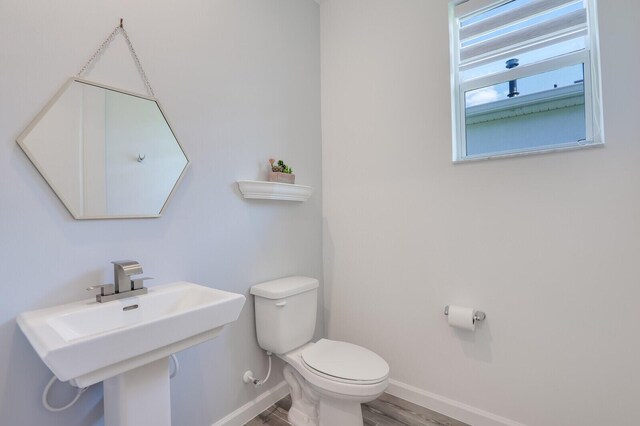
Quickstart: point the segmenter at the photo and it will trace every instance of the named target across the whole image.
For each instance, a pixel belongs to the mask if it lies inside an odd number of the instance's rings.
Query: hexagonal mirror
[[[112,88],[77,78],[71,78],[18,138],[17,142],[75,219],[160,217],[189,164],[189,160],[178,141],[157,100],[140,95]]]

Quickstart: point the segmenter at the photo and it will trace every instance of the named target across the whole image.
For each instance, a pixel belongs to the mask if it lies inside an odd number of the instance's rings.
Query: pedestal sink
[[[17,319],[19,326],[42,360],[61,381],[68,381],[74,386],[85,387],[104,380],[105,426],[130,426],[146,424],[157,426],[170,426],[170,413],[168,356],[217,336],[225,325],[237,319],[245,301],[245,296],[186,282],[178,282],[151,287],[147,294],[103,303],[91,299],[20,314]]]

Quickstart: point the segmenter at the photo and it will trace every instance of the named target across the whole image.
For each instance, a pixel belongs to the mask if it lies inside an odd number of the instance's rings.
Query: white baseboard
[[[512,420],[424,390],[389,378],[389,385],[385,392],[397,397],[474,426],[527,426],[522,423]],[[289,393],[288,385],[283,381],[242,406],[228,415],[214,423],[212,426],[242,426]]]
[[[526,425],[465,404],[412,386],[392,379],[390,379],[386,392],[392,395],[466,423],[475,426],[526,426]]]
[[[290,392],[285,381],[282,382],[242,406],[228,415],[214,423],[212,426],[242,426],[279,400],[286,396]]]

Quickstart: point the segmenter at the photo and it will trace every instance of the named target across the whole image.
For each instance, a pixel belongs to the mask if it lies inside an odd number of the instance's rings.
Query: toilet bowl
[[[294,426],[363,426],[361,403],[375,399],[384,392],[388,384],[389,367],[385,360],[370,350],[350,343],[321,338],[317,343],[310,342],[315,328],[318,280],[306,277],[289,277],[252,286],[251,292],[255,297],[256,323],[258,342],[262,348],[275,354],[286,363],[283,373],[291,394],[292,406],[289,412],[289,422]]]
[[[383,393],[388,384],[389,367],[383,359],[374,353],[364,348],[344,342],[322,339],[315,343],[309,343],[285,354],[278,356],[286,362],[284,377],[292,390],[292,406],[290,410],[290,421],[294,426],[303,425],[327,426],[331,425],[352,426],[362,426],[363,422],[360,404],[374,400]],[[297,405],[295,399],[300,399],[304,402]]]

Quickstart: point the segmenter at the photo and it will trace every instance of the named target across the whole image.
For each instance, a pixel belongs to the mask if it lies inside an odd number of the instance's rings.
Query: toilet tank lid
[[[279,299],[291,296],[318,288],[319,284],[318,280],[314,278],[301,276],[293,276],[262,283],[252,286],[250,292],[252,295],[271,299]]]

